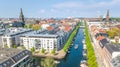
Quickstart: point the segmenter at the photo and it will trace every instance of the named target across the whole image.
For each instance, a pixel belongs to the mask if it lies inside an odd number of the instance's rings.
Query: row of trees
[[[98,65],[96,61],[96,58],[93,47],[91,43],[90,37],[88,32],[88,28],[86,22],[85,23],[85,30],[86,40],[87,50],[87,54],[88,62],[87,60],[89,67],[98,67]]]
[[[27,24],[23,27],[26,28],[30,28],[34,30],[38,30],[42,28],[41,27],[39,24],[33,24],[35,25],[31,24]]]
[[[120,21],[120,18],[111,18],[112,21]]]
[[[56,54],[56,50],[54,48],[51,52],[51,54],[55,55]],[[44,54],[46,50],[43,48],[42,48],[40,52],[41,53],[43,53]],[[31,52],[34,53],[35,52],[35,48],[33,48],[35,47],[31,48]]]
[[[63,48],[64,51],[67,52],[75,36],[79,28],[81,22],[79,22],[75,29],[71,34],[68,40]]]

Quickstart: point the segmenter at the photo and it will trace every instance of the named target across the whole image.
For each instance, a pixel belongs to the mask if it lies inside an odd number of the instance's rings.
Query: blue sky
[[[110,16],[115,17],[120,17],[120,0],[1,0],[0,3],[0,17],[7,17],[5,18],[12,17],[19,17],[20,9],[21,7],[23,10],[24,16],[27,17],[39,17],[43,18],[50,17],[98,17],[100,15],[105,16],[107,8],[108,9],[110,10]]]

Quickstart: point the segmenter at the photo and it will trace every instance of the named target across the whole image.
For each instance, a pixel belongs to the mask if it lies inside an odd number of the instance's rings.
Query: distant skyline
[[[109,8],[110,12],[110,17],[120,17],[120,0],[1,0],[0,3],[0,18],[10,18],[8,17],[18,18],[20,13],[20,8],[24,9],[23,10],[23,13],[26,18],[28,17],[29,18],[33,17],[36,18],[42,18],[59,17],[63,17],[61,18],[68,17],[97,17],[101,15],[105,18],[106,12]]]

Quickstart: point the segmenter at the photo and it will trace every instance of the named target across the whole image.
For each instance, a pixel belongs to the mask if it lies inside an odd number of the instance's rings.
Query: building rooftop
[[[120,67],[120,55],[116,56],[118,57],[113,58],[112,62],[113,66],[114,67]]]
[[[20,60],[24,60],[22,59],[28,57],[32,55],[30,51],[27,50],[23,50],[11,48],[0,48],[0,67],[10,67],[17,63],[19,63]]]
[[[4,35],[11,36],[23,33],[28,31],[32,31],[32,29],[19,28],[10,28],[6,30]]]
[[[3,62],[3,61],[8,59],[14,55],[22,51],[22,50],[11,48],[0,48],[0,63]]]
[[[26,34],[21,36],[22,37],[38,37],[36,38],[40,37],[49,38],[55,38],[59,36],[55,34]]]
[[[113,52],[117,52],[120,51],[120,45],[113,44],[111,45],[112,44],[109,44],[105,45],[105,46],[112,55]]]

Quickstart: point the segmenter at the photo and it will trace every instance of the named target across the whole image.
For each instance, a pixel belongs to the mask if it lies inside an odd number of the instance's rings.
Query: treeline
[[[63,48],[64,51],[67,52],[75,36],[76,35],[78,30],[79,30],[79,27],[81,23],[80,21],[74,30],[69,37],[69,38],[64,47]]]
[[[98,65],[96,61],[96,57],[94,51],[90,38],[87,25],[85,21],[85,31],[86,39],[87,51],[87,56],[88,60],[87,63],[88,61],[88,66],[91,67],[98,67]]]

